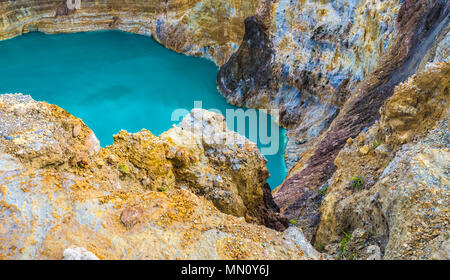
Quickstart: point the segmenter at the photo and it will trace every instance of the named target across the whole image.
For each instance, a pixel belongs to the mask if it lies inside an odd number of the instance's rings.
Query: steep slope
[[[353,257],[364,258],[377,255],[389,259],[448,259],[450,255],[449,238],[448,234],[450,218],[448,211],[449,203],[450,137],[449,133],[450,103],[450,63],[430,64],[421,72],[396,87],[394,94],[381,109],[381,119],[369,129],[348,142],[335,159],[337,170],[327,184],[326,194],[320,209],[320,221],[315,239],[317,247],[324,247],[334,254],[344,255],[348,258]],[[347,235],[352,235],[344,244],[340,243]]]
[[[71,258],[79,252],[80,258],[88,251],[102,259],[307,259],[320,257],[297,228],[291,227],[282,233],[247,221],[283,227],[284,219],[277,214],[265,188],[267,173],[265,162],[254,144],[235,133],[227,130],[222,116],[201,110],[192,111],[178,127],[173,128],[158,138],[146,130],[133,134],[123,131],[116,135],[113,146],[100,148],[92,131],[79,120],[57,106],[33,101],[28,95],[0,95],[0,221],[0,259],[52,259]],[[222,142],[212,138],[220,135]],[[239,141],[236,147],[230,139]],[[234,159],[240,159],[238,166]]]
[[[162,162],[140,177],[133,175],[121,176],[146,186],[152,182],[185,188],[214,204],[220,211],[280,230],[286,229],[287,219],[278,214],[278,206],[287,218],[297,220],[307,239],[336,256],[348,258],[448,258],[448,130],[447,117],[450,40],[450,2],[443,0],[342,0],[330,1],[296,0],[235,1],[213,0],[191,0],[143,1],[121,0],[83,1],[80,8],[68,9],[65,1],[26,0],[22,1],[0,1],[0,40],[32,31],[41,31],[50,33],[116,29],[152,36],[166,46],[180,52],[209,58],[220,66],[217,82],[219,91],[231,104],[273,110],[280,124],[288,128],[286,163],[290,171],[284,183],[273,192],[273,198],[264,182],[268,175],[262,159],[254,152],[236,153],[213,147],[222,157],[216,159],[209,151],[210,145],[196,140],[188,145],[202,146],[192,154],[183,152],[180,159],[169,154]],[[113,147],[101,151],[113,157],[110,164],[123,164],[113,160],[117,155],[133,165],[149,160],[138,156],[144,151],[129,149],[136,143],[134,138],[147,137],[145,132],[140,137],[119,133]],[[95,147],[95,139],[84,142],[75,147],[53,148],[39,155],[39,160],[25,159],[36,168],[47,168],[46,162],[54,156],[75,149],[77,154],[70,153],[69,157],[82,164]],[[174,129],[162,135],[160,140],[184,151],[185,133]],[[14,150],[9,155],[23,157],[21,150]],[[230,169],[245,162],[242,171]],[[221,127],[221,121],[215,119],[213,127]],[[5,156],[4,161],[14,166],[14,161]],[[165,164],[171,165],[171,173],[163,168]]]
[[[371,73],[357,86],[349,100],[344,104],[339,114],[327,130],[307,153],[305,157],[293,168],[285,181],[274,196],[276,201],[288,216],[300,217],[304,229],[309,238],[313,238],[318,221],[318,209],[320,202],[316,200],[318,190],[331,176],[335,170],[334,160],[349,138],[356,137],[361,131],[374,123],[379,117],[378,111],[388,97],[392,95],[397,84],[405,80],[416,72],[430,50],[436,45],[439,34],[448,32],[450,4],[439,1],[430,1],[425,4],[420,1],[405,1],[399,13],[397,32],[395,39],[385,55],[381,59],[376,69]]]
[[[275,109],[279,110],[280,124],[290,129],[288,133],[287,164],[290,168],[303,157],[303,153],[309,149],[316,138],[328,128],[344,103],[351,95],[356,85],[375,69],[378,61],[394,38],[397,15],[402,5],[400,1],[285,1],[274,1],[272,5],[247,22],[245,36],[240,48],[220,70],[218,81],[219,89],[230,103],[248,107]]]
[[[238,0],[234,1],[218,0],[211,1],[199,0],[166,0],[162,1],[146,0],[82,0],[79,8],[70,9],[66,0],[35,0],[15,1],[1,0],[0,5],[0,39],[10,38],[31,31],[39,31],[49,33],[89,31],[115,29],[151,36],[169,48],[191,55],[208,57],[220,65],[225,62],[242,39],[244,30],[243,23],[245,18],[256,13],[258,7],[262,2],[254,0]]]

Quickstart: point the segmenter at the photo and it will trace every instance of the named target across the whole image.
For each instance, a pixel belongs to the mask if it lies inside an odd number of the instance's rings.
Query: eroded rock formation
[[[450,137],[449,133],[450,75],[450,63],[434,65],[430,65],[424,70],[397,87],[394,94],[381,109],[381,119],[368,130],[349,140],[335,160],[337,170],[327,184],[326,195],[320,209],[320,221],[315,239],[316,245],[320,247],[326,244],[331,252],[343,254],[347,257],[368,258],[371,254],[366,251],[369,246],[377,247],[382,257],[389,259],[450,259],[448,228],[450,220],[448,212],[449,200]],[[347,243],[340,245],[346,234],[351,236]]]
[[[396,17],[401,6],[401,1],[274,1],[270,7],[257,15],[257,24],[247,24],[246,34],[240,48],[221,69],[218,79],[219,89],[231,103],[249,107],[276,109],[280,110],[280,124],[289,128],[286,165],[290,168],[297,162],[304,158],[303,154],[310,148],[316,138],[327,129],[345,102],[351,95],[356,85],[375,69],[378,60],[384,53],[395,36]],[[257,61],[250,67],[245,67],[245,61]]]
[[[386,54],[381,58],[377,68],[358,84],[351,97],[343,106],[339,114],[330,127],[319,139],[317,143],[308,152],[307,158],[302,160],[298,165],[291,170],[288,178],[279,189],[275,197],[278,204],[284,206],[287,214],[301,216],[309,239],[313,237],[318,220],[317,209],[320,204],[314,198],[317,191],[335,171],[334,160],[348,138],[356,136],[364,129],[370,126],[379,117],[378,110],[387,98],[393,94],[393,90],[396,85],[415,73],[428,50],[436,43],[436,36],[447,28],[449,23],[448,11],[450,6],[441,1],[432,1],[426,4],[420,2],[406,1],[399,13],[397,34]]]
[[[288,128],[286,163],[290,171],[284,183],[271,194],[265,182],[268,175],[264,160],[253,145],[244,139],[237,149],[224,143],[216,146],[198,135],[218,135],[224,139],[240,137],[226,130],[221,116],[205,113],[209,122],[199,126],[191,125],[202,118],[194,112],[178,126],[158,137],[145,130],[135,135],[120,131],[111,147],[102,150],[91,131],[80,121],[54,106],[35,102],[23,96],[3,97],[3,113],[15,116],[0,124],[1,140],[2,191],[12,188],[20,203],[28,201],[17,187],[28,194],[30,181],[42,188],[29,196],[37,199],[57,186],[61,201],[83,197],[77,209],[66,210],[80,239],[66,240],[51,250],[45,242],[41,222],[57,223],[55,219],[34,220],[33,235],[20,217],[28,221],[40,216],[31,210],[17,216],[20,225],[11,237],[39,244],[25,253],[5,249],[9,257],[60,258],[69,246],[76,246],[75,255],[90,251],[101,258],[136,258],[118,252],[133,242],[143,242],[139,256],[153,258],[252,258],[252,249],[240,251],[236,248],[258,248],[262,240],[248,241],[259,228],[274,240],[283,234],[253,224],[262,224],[278,230],[287,229],[287,218],[292,219],[316,247],[337,257],[370,259],[391,258],[449,258],[448,225],[448,101],[450,37],[450,3],[444,0],[343,0],[329,1],[295,0],[183,1],[83,0],[80,9],[69,9],[63,0],[26,0],[22,1],[0,1],[0,40],[33,31],[52,33],[115,29],[151,36],[166,46],[179,52],[209,58],[220,66],[217,82],[219,91],[230,103],[240,106],[279,110],[279,123]],[[132,241],[120,241],[115,252],[94,248],[85,238],[96,221],[112,235],[122,236],[139,228]],[[281,248],[293,240],[303,240],[303,236],[291,226],[284,235],[286,240],[275,242],[260,258],[289,258],[299,256],[281,252]],[[158,250],[152,255],[141,254],[148,244],[139,239],[149,233],[159,235],[151,241],[165,240],[174,250],[165,254]],[[164,239],[158,227],[143,228],[140,220],[155,221],[165,212],[172,221],[164,229],[170,233]],[[227,245],[234,253],[221,250],[223,236],[240,236],[250,247]],[[179,218],[171,209],[193,217],[203,217],[202,230],[190,224],[192,219]],[[42,109],[47,118],[29,121],[22,116],[34,116]],[[241,236],[231,229],[233,223],[244,227],[247,235]],[[90,195],[71,188],[85,181]],[[87,202],[94,204],[82,220],[79,214]],[[184,247],[182,234],[197,236]],[[111,192],[111,198],[104,203],[95,196]],[[112,242],[103,232],[93,237]],[[9,208],[3,208],[5,215],[17,215]],[[207,243],[199,244],[198,235],[205,236]],[[51,255],[42,255],[43,249],[51,251]],[[306,257],[318,256],[307,252]],[[151,193],[151,202],[145,199]]]
[[[29,0],[25,1],[0,1],[0,39],[10,38],[31,31],[39,31],[49,33],[74,32],[115,29],[151,36],[171,49],[191,55],[202,56],[209,58],[220,65],[227,61],[232,52],[236,49],[242,39],[244,32],[244,19],[255,14],[262,2],[257,0],[238,0],[234,1],[220,0],[209,1],[199,0],[166,0],[162,1],[152,0],[82,0],[80,8],[69,9],[66,0]]]
[[[448,27],[450,20],[448,13],[450,5],[441,1],[431,1],[426,3],[410,1],[405,1],[399,13],[397,34],[386,54],[381,58],[377,68],[358,84],[349,100],[342,107],[339,114],[328,129],[308,152],[305,159],[292,169],[287,179],[279,189],[275,197],[276,202],[284,207],[286,215],[300,216],[308,237],[312,239],[319,219],[317,210],[321,203],[315,199],[318,189],[328,180],[335,170],[334,160],[348,139],[356,136],[364,129],[372,125],[379,116],[378,111],[386,99],[392,95],[395,87],[398,83],[404,81],[418,70],[420,65],[426,57],[427,52],[437,43],[436,38],[441,32],[448,32]]]
[[[268,175],[264,160],[254,144],[235,133],[227,130],[223,116],[196,109],[179,124],[158,138],[146,130],[133,134],[122,131],[114,137],[114,145],[101,149],[92,131],[79,120],[57,106],[33,101],[30,96],[16,95],[0,95],[0,218],[0,259],[51,259],[92,257],[89,252],[101,259],[283,259],[297,258],[303,259],[320,257],[297,228],[291,227],[282,233],[254,223],[263,224],[285,230],[287,223],[277,212],[266,193],[265,179]],[[237,144],[229,144],[230,138],[243,140]]]
[[[298,219],[298,223],[309,239],[314,241],[317,227],[323,218],[319,213],[322,200],[321,191],[336,169],[335,159],[349,138],[353,138],[373,124],[379,117],[378,110],[394,92],[394,87],[425,67],[428,62],[448,61],[448,36],[450,28],[449,3],[445,1],[338,1],[319,3],[312,1],[277,1],[267,21],[267,13],[247,20],[245,36],[240,48],[221,69],[218,79],[219,89],[230,102],[240,105],[281,110],[279,122],[290,129],[288,146],[286,152],[288,167],[292,167],[286,180],[274,193],[275,201],[289,218]],[[387,253],[386,258],[393,258],[395,253]],[[384,254],[385,243],[380,252],[380,256]]]

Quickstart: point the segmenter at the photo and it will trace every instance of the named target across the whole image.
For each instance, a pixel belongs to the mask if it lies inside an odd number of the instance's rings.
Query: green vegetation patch
[[[356,175],[351,178],[351,186],[359,190],[362,184],[362,179],[358,176]]]
[[[123,164],[119,164],[118,166],[118,170],[123,173],[125,174],[129,174],[130,172],[129,167],[127,165]]]

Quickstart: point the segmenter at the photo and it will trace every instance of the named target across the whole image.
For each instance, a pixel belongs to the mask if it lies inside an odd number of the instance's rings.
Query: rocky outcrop
[[[326,194],[320,209],[320,221],[315,239],[316,247],[328,249],[330,253],[347,258],[370,258],[375,251],[379,251],[379,258],[392,259],[450,259],[448,228],[450,217],[448,212],[449,202],[449,145],[450,63],[430,65],[423,71],[397,87],[393,96],[389,98],[381,110],[381,119],[368,130],[349,140],[335,160],[337,170],[327,184]]]
[[[273,202],[270,193],[266,196],[268,187],[266,183],[269,173],[265,165],[267,161],[259,152],[255,144],[250,142],[244,137],[227,129],[225,118],[221,115],[198,109],[194,109],[179,125],[164,133],[158,138],[147,131],[142,131],[138,134],[129,134],[123,131],[114,136],[114,144],[101,152],[106,161],[119,169],[124,174],[123,179],[141,182],[145,188],[153,191],[166,190],[178,185],[206,198],[211,201],[222,212],[240,217],[245,217],[247,221],[259,223],[278,230],[285,230],[289,221],[278,213],[279,209]],[[152,149],[152,153],[147,152]]]
[[[264,159],[259,153],[255,145],[236,133],[227,130],[223,116],[196,109],[178,125],[159,137],[146,130],[133,134],[122,131],[114,137],[114,145],[101,149],[92,131],[78,119],[57,106],[33,101],[30,96],[16,94],[0,96],[0,236],[0,259],[7,259],[256,259],[307,259],[320,257],[297,228],[292,227],[281,233],[256,223],[284,229],[288,223],[277,212],[264,182],[268,175]]]
[[[238,51],[232,55],[231,59],[224,65],[220,69],[217,80],[218,88],[231,104],[240,105],[246,104],[251,99],[265,91],[270,91],[273,86],[271,85],[273,78],[273,66],[271,62],[274,56],[274,52],[273,45],[267,33],[267,28],[259,18],[254,16],[245,19],[245,35],[242,43]]]
[[[63,251],[64,260],[99,260],[93,253],[88,251],[84,248],[80,247],[70,247]]]
[[[288,225],[288,219],[278,214],[279,209],[274,202],[270,193],[270,188],[266,182],[270,174],[265,165],[267,161],[260,153],[255,144],[250,142],[244,137],[227,129],[225,118],[221,115],[212,113],[202,110],[195,109],[178,126],[161,135],[160,138],[165,139],[174,145],[178,150],[173,149],[169,155],[177,168],[175,171],[178,182],[185,184],[196,193],[203,196],[212,201],[221,212],[246,217],[247,221],[260,223],[278,230],[284,230]]]
[[[219,91],[232,105],[279,110],[279,123],[288,128],[286,158],[289,174],[284,183],[271,194],[265,182],[268,175],[264,160],[253,144],[226,129],[222,116],[195,110],[176,127],[158,137],[145,130],[135,134],[119,132],[113,146],[101,149],[92,132],[80,121],[59,108],[21,96],[3,97],[1,111],[6,121],[1,123],[0,182],[4,198],[8,190],[16,199],[3,212],[20,225],[5,224],[7,257],[61,258],[64,250],[75,246],[102,258],[283,258],[300,257],[290,252],[299,242],[307,257],[318,256],[305,243],[303,235],[292,226],[283,234],[252,224],[257,223],[279,230],[287,229],[287,219],[279,214],[279,210],[296,224],[317,247],[339,258],[386,259],[405,258],[448,258],[448,65],[450,21],[448,1],[438,0],[358,0],[314,1],[310,0],[168,1],[105,0],[99,1],[81,1],[81,7],[72,9],[62,0],[0,1],[0,40],[33,31],[52,33],[115,29],[151,36],[169,48],[187,54],[209,58],[220,66],[217,82]],[[30,201],[43,201],[41,196],[51,194],[59,197],[38,214]],[[147,248],[163,241],[171,250],[167,252],[157,249],[149,255]],[[133,256],[123,254],[123,248],[143,243]],[[272,242],[269,249],[256,237],[257,229]],[[61,237],[63,241],[52,247],[43,236],[51,240]],[[60,215],[71,218],[66,227],[60,224]],[[20,239],[24,253],[10,245]],[[261,255],[253,256],[252,252],[266,247]],[[77,239],[68,238],[67,231],[73,231]],[[90,240],[102,241],[97,249]]]
[[[430,1],[425,4],[419,1],[404,1],[397,20],[397,33],[386,53],[381,59],[376,69],[363,80],[356,88],[353,94],[341,109],[339,114],[327,130],[304,156],[302,160],[291,170],[288,177],[274,196],[276,203],[281,206],[285,214],[291,217],[298,217],[308,238],[313,239],[317,225],[319,221],[318,212],[320,201],[317,196],[320,187],[331,177],[335,170],[334,160],[339,152],[344,146],[348,138],[354,138],[364,129],[373,124],[379,116],[378,111],[388,97],[392,95],[396,85],[406,79],[417,71],[426,54],[436,43],[436,39],[441,33],[445,32],[450,20],[448,16],[449,4],[441,1]]]
[[[373,107],[374,111],[368,114],[374,116],[386,97],[392,94],[392,87],[422,68],[434,55],[438,57],[435,61],[444,61],[448,46],[446,36],[448,32],[448,4],[443,1],[432,1],[425,3],[421,1],[334,1],[330,2],[304,1],[280,1],[265,5],[268,7],[249,20],[244,37],[239,49],[221,69],[217,80],[219,89],[229,102],[237,105],[256,108],[279,109],[279,123],[289,129],[286,153],[286,163],[289,170],[297,163],[297,170],[301,168],[312,154],[317,139],[328,129],[348,99],[358,91],[389,92]],[[381,85],[390,79],[390,90],[376,89],[377,79]],[[287,192],[286,197],[292,197],[292,192]],[[336,145],[338,151],[343,146]],[[284,200],[278,203],[285,206]],[[419,68],[417,60],[422,61]],[[358,129],[354,129],[355,134],[359,133]],[[288,189],[283,187],[281,193]]]
[[[221,69],[218,79],[219,89],[229,102],[243,106],[279,110],[279,123],[290,129],[288,133],[287,154],[286,162],[289,168],[305,157],[304,153],[311,147],[317,137],[325,131],[339,112],[340,108],[349,97],[356,85],[375,69],[378,60],[384,53],[395,36],[395,29],[397,14],[402,4],[399,0],[387,1],[288,1],[280,0],[266,5],[270,7],[257,14],[258,24],[250,24],[253,20],[246,25],[246,33],[239,49]]]
[[[24,1],[0,1],[0,39],[10,38],[31,31],[39,31],[48,33],[75,32],[114,29],[151,36],[171,49],[191,55],[207,57],[220,65],[226,62],[231,54],[237,47],[242,39],[244,32],[244,19],[255,14],[259,7],[263,2],[255,0],[240,0],[234,1],[218,0],[210,1],[196,0],[192,1],[180,0],[151,1],[131,0],[106,0],[94,1],[82,0],[79,8],[74,5],[69,7],[66,0],[28,0]]]

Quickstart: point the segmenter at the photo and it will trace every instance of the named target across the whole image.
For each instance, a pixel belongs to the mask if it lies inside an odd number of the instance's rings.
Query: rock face
[[[286,180],[274,193],[275,201],[289,218],[297,218],[308,239],[315,241],[317,227],[323,218],[319,212],[322,200],[321,192],[327,187],[327,182],[336,170],[336,157],[349,138],[353,138],[373,124],[379,117],[378,110],[394,92],[394,87],[425,67],[428,62],[448,62],[450,20],[449,16],[450,4],[446,1],[411,1],[336,1],[320,3],[316,1],[276,1],[272,9],[247,20],[245,37],[239,49],[221,69],[217,80],[221,93],[232,103],[245,106],[280,110],[280,123],[288,128],[287,163],[290,171]],[[419,129],[403,128],[413,135],[425,127],[415,118]],[[382,145],[377,151],[385,154],[388,147]],[[368,147],[362,147],[361,154],[369,153]],[[370,252],[376,255],[377,249],[371,248]],[[391,258],[395,256],[387,252],[386,257]],[[424,101],[419,99],[418,104]]]
[[[362,131],[374,123],[379,117],[378,111],[388,97],[393,94],[395,86],[406,79],[420,69],[422,64],[432,58],[429,54],[437,45],[439,37],[447,32],[450,21],[448,13],[450,7],[448,2],[432,1],[425,3],[418,1],[404,1],[398,15],[396,34],[385,54],[381,57],[376,69],[357,85],[349,100],[342,107],[338,115],[326,132],[323,133],[309,150],[303,154],[303,158],[290,172],[288,177],[274,196],[276,203],[281,206],[283,212],[290,217],[298,217],[308,238],[313,239],[319,220],[318,211],[320,204],[317,194],[320,188],[332,175],[336,169],[334,161],[338,153],[344,146],[348,138],[354,138]]]
[[[347,143],[335,160],[337,170],[328,182],[328,189],[320,209],[320,221],[315,239],[317,246],[322,247],[325,243],[332,253],[348,258],[369,258],[372,254],[367,249],[371,246],[380,252],[380,256],[387,259],[449,259],[448,235],[450,216],[448,212],[449,202],[449,190],[450,136],[449,131],[450,105],[450,63],[430,65],[423,71],[396,87],[394,95],[388,100],[381,110],[381,119],[369,129]],[[351,235],[346,244],[342,245],[346,235]]]
[[[406,42],[410,47],[420,41],[419,36],[397,40],[398,33],[416,33],[436,20],[424,23],[424,12],[430,12],[432,17],[444,13],[448,7],[446,1],[436,0],[425,3],[415,0],[405,1],[393,0],[385,1],[345,0],[320,2],[309,0],[266,0],[262,1],[248,0],[231,1],[218,0],[208,1],[200,0],[188,1],[176,0],[154,1],[118,0],[82,1],[79,8],[69,9],[65,0],[25,1],[0,1],[0,39],[10,38],[31,31],[40,31],[50,33],[116,29],[151,36],[167,47],[186,54],[207,57],[222,66],[218,78],[218,88],[229,102],[241,106],[280,110],[280,124],[289,128],[286,161],[289,168],[308,157],[308,152],[317,137],[326,131],[358,84],[376,69],[378,61],[389,52],[389,48],[406,51],[396,46],[394,42]],[[438,56],[436,61],[443,61],[449,49],[447,31],[439,34],[442,38],[441,44],[435,46],[432,55]],[[402,32],[401,25],[407,26]]]
[[[280,124],[289,128],[287,150],[287,162],[289,169],[301,159],[317,137],[327,129],[338,113],[339,109],[350,96],[356,85],[375,69],[378,60],[384,53],[395,36],[396,17],[402,5],[400,1],[314,1],[280,0],[265,4],[267,8],[256,15],[257,19],[247,22],[245,36],[239,49],[221,69],[218,79],[219,89],[229,102],[242,106],[280,110]]]
[[[239,44],[244,33],[244,19],[255,14],[262,2],[257,0],[238,0],[234,1],[220,0],[209,1],[201,0],[175,0],[153,1],[131,0],[98,0],[94,1],[82,0],[80,7],[69,7],[66,0],[27,0],[25,1],[0,1],[0,39],[10,38],[31,31],[39,31],[49,33],[72,32],[115,29],[151,36],[169,48],[186,54],[203,56],[209,58],[220,65],[227,61],[229,57]]]
[[[115,29],[151,36],[169,48],[186,54],[207,57],[220,66],[217,82],[219,91],[231,104],[279,111],[279,123],[289,129],[286,157],[289,173],[284,183],[271,194],[265,182],[268,175],[264,160],[253,143],[227,130],[222,116],[195,110],[177,126],[158,137],[145,130],[135,134],[120,132],[111,146],[101,150],[93,132],[81,122],[56,106],[34,102],[29,96],[1,96],[0,117],[0,181],[4,216],[13,222],[0,226],[2,258],[62,258],[64,250],[73,246],[89,251],[100,258],[272,258],[319,257],[306,243],[305,238],[335,257],[370,259],[449,259],[448,214],[448,102],[450,35],[450,2],[443,0],[344,0],[326,1],[304,0],[191,0],[142,1],[132,0],[81,1],[81,7],[69,8],[64,0],[25,0],[21,1],[0,1],[0,40],[33,31],[52,33]],[[305,235],[286,222],[291,218]],[[304,255],[294,251],[298,243]],[[282,231],[276,232],[254,223]],[[127,250],[138,244],[136,252]]]
[[[17,95],[0,95],[0,218],[0,259],[7,259],[219,259],[308,259],[321,257],[306,240],[298,229],[293,227],[282,233],[257,224],[264,224],[284,230],[288,223],[277,212],[264,183],[268,175],[264,159],[259,153],[255,145],[236,133],[227,130],[223,116],[196,109],[177,126],[157,138],[146,130],[133,134],[122,131],[114,138],[114,145],[101,149],[92,131],[79,120],[56,106],[33,101],[30,96]]]
[[[279,209],[273,201],[267,181],[269,173],[265,165],[267,161],[260,153],[255,144],[249,141],[244,137],[227,129],[225,118],[221,115],[198,109],[194,109],[178,126],[161,135],[160,138],[166,140],[175,146],[171,149],[168,156],[174,163],[177,168],[175,172],[178,181],[183,183],[197,194],[204,196],[213,202],[217,208],[226,213],[245,217],[247,221],[257,222],[278,230],[284,230],[288,225],[288,219],[278,214]]]

